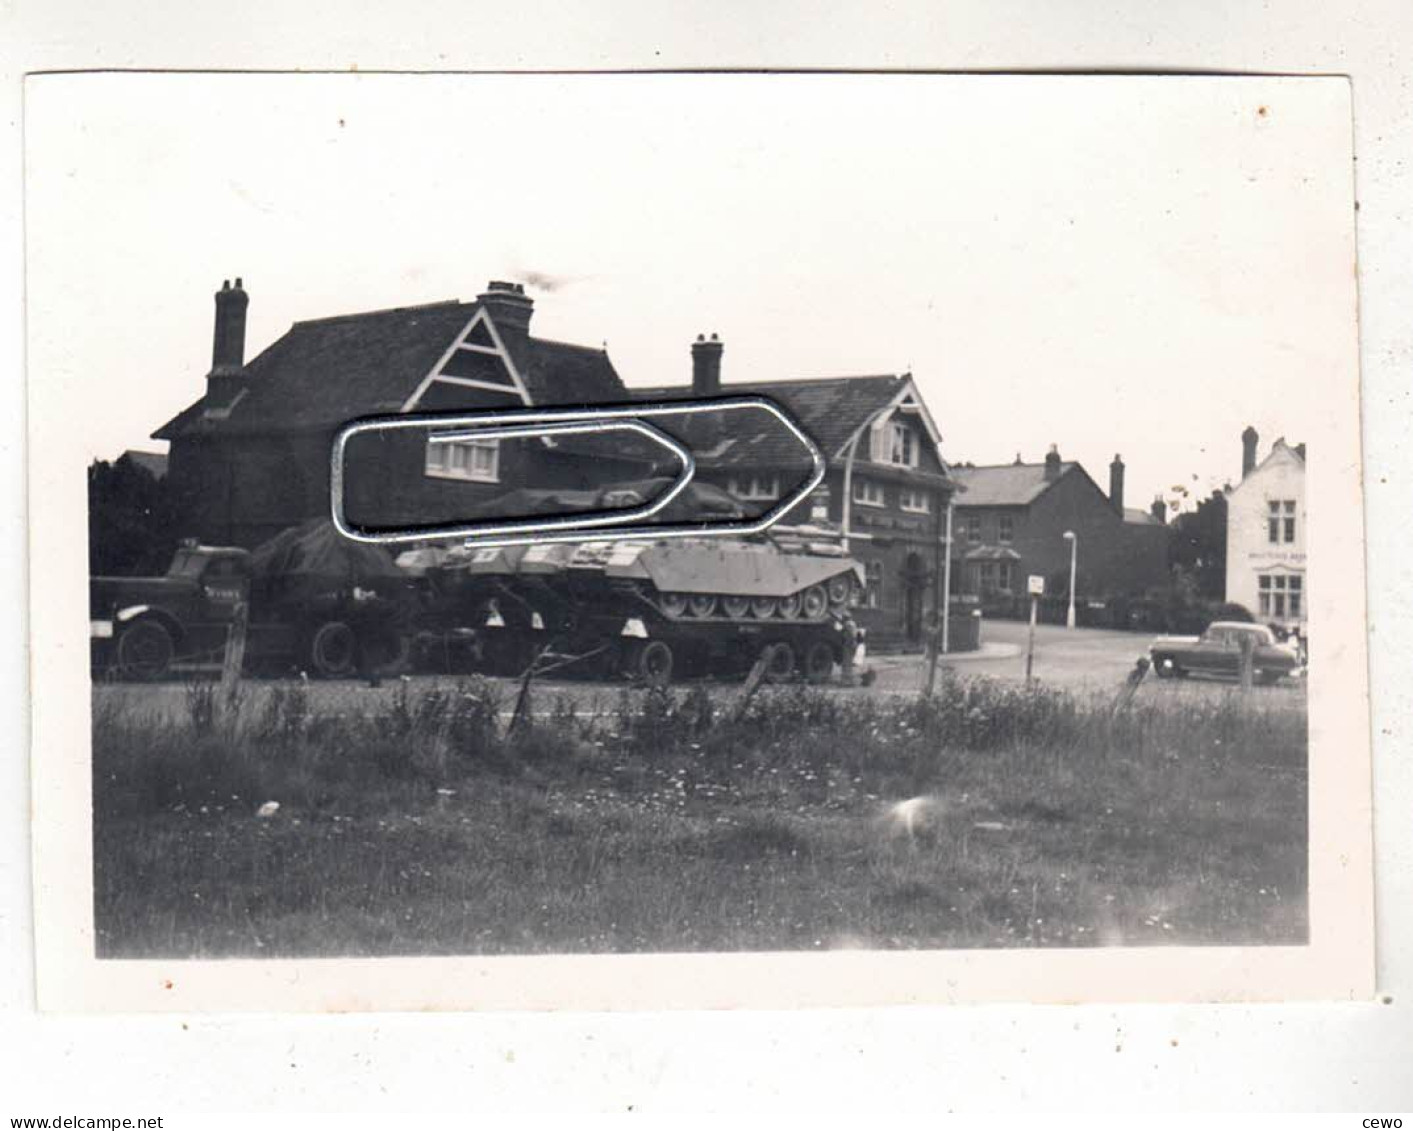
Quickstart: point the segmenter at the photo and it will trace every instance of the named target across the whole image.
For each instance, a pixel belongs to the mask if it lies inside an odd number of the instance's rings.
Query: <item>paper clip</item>
[[[775,401],[754,395],[714,399],[618,405],[384,416],[351,422],[340,430],[332,445],[330,476],[332,521],[341,535],[362,543],[395,544],[461,538],[468,546],[487,547],[569,542],[749,535],[764,532],[807,498],[824,479],[827,463],[817,444]],[[411,429],[429,429],[428,443],[452,443],[476,440],[525,439],[632,431],[671,452],[682,465],[678,475],[666,490],[642,506],[486,522],[447,523],[389,528],[359,526],[348,521],[344,499],[348,443],[359,435]],[[762,410],[775,418],[801,445],[811,460],[811,470],[799,486],[761,515],[748,519],[708,520],[655,525],[641,522],[663,510],[690,484],[696,472],[696,459],[681,441],[648,422],[648,418]]]

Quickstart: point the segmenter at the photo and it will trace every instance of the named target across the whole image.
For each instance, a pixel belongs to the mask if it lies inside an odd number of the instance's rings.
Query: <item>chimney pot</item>
[[[1117,513],[1122,516],[1124,507],[1124,489],[1125,467],[1120,455],[1116,454],[1110,466],[1110,476],[1109,497],[1111,504]]]
[[[1248,425],[1241,435],[1243,448],[1242,467],[1242,475],[1243,479],[1254,470],[1256,463],[1257,449],[1259,442],[1259,436],[1254,427]]]
[[[709,340],[705,340],[701,334],[691,346],[692,364],[692,390],[694,395],[701,397],[719,394],[721,383],[721,362],[724,346],[714,332]]]
[[[229,279],[224,280],[221,290],[214,295],[216,308],[214,325],[212,367],[209,376],[237,376],[244,372],[243,362],[245,345],[246,313],[249,299],[238,278],[236,287],[232,289]]]
[[[1059,477],[1061,461],[1057,445],[1052,443],[1046,455],[1044,475],[1046,481],[1053,481]]]
[[[528,339],[530,322],[533,314],[533,299],[525,295],[523,285],[500,280],[492,280],[477,300],[488,313],[509,348],[514,351]]]

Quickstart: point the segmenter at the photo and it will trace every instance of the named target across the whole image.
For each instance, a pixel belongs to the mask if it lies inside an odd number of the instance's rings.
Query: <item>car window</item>
[[[241,576],[238,559],[228,557],[214,560],[209,564],[204,574],[206,580],[222,580],[234,578]]]

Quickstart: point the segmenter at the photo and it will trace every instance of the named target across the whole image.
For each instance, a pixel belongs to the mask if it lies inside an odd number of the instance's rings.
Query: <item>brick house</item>
[[[472,304],[454,301],[298,322],[248,364],[243,361],[247,296],[239,280],[217,292],[213,364],[203,396],[152,435],[170,441],[169,474],[174,491],[187,502],[190,534],[217,543],[254,546],[289,526],[329,512],[329,455],[335,432],[353,418],[398,412],[510,408],[536,404],[590,404],[631,400],[605,350],[536,338],[528,332],[534,304],[519,285],[495,282]],[[468,507],[518,486],[573,486],[590,474],[601,479],[643,474],[643,463],[582,445],[477,444],[428,446],[420,436],[412,434],[381,439],[375,451],[361,451],[360,475],[350,478],[350,511],[371,524],[415,514],[425,523],[465,516]]]
[[[1118,455],[1110,465],[1110,489],[1106,495],[1078,462],[1063,460],[1053,445],[1043,462],[987,466],[953,465],[953,474],[962,489],[955,502],[953,576],[955,592],[998,610],[1016,607],[1013,599],[1025,597],[1028,575],[1044,576],[1046,596],[1068,596],[1072,545],[1064,534],[1071,531],[1076,537],[1076,588],[1079,599],[1138,597],[1161,588],[1168,580],[1168,534],[1164,504],[1158,499],[1149,512],[1123,506],[1124,463]]]
[[[204,395],[153,434],[170,442],[169,481],[187,505],[188,533],[210,542],[254,546],[289,526],[329,512],[329,455],[335,432],[355,417],[421,411],[476,410],[538,405],[581,405],[748,393],[770,396],[790,412],[828,455],[827,480],[785,522],[831,521],[847,531],[851,551],[866,567],[869,590],[858,620],[874,634],[916,637],[940,593],[943,523],[953,485],[938,450],[938,432],[909,374],[721,384],[721,342],[700,340],[692,346],[692,382],[650,389],[626,388],[604,350],[541,339],[529,333],[534,302],[518,284],[494,282],[473,303],[449,302],[301,321],[248,363],[243,360],[247,295],[239,279],[217,292],[213,360]],[[464,517],[473,505],[520,487],[579,487],[664,472],[661,450],[601,439],[429,445],[416,432],[381,437],[373,450],[359,452],[359,477],[349,477],[349,513],[363,523],[438,522]],[[798,443],[745,416],[722,424],[703,450],[692,440],[700,477],[761,510],[803,479],[808,467]]]

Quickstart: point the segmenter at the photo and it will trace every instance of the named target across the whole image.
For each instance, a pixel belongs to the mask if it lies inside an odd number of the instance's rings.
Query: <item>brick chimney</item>
[[[1161,496],[1156,496],[1153,501],[1150,510],[1151,515],[1161,524],[1166,524],[1167,505]]]
[[[208,377],[237,376],[243,373],[246,315],[249,299],[243,287],[241,278],[237,277],[233,287],[229,279],[224,281],[221,290],[215,294],[215,313],[212,367]]]
[[[1046,455],[1044,475],[1045,481],[1051,482],[1059,478],[1061,469],[1061,458],[1056,444],[1052,444]]]
[[[530,323],[534,304],[533,299],[526,295],[523,284],[494,280],[488,283],[486,291],[479,295],[477,300],[487,312],[506,345],[513,352],[523,347],[528,340]]]
[[[1260,437],[1254,427],[1248,425],[1241,435],[1243,449],[1242,468],[1242,475],[1243,479],[1254,470],[1257,460],[1257,449]]]
[[[1109,497],[1111,504],[1117,513],[1122,515],[1124,508],[1124,484],[1125,466],[1120,455],[1116,454],[1110,465],[1109,488]]]
[[[718,395],[721,387],[721,361],[724,347],[714,331],[708,339],[700,333],[691,347],[692,361],[692,389],[694,396],[701,397]]]

